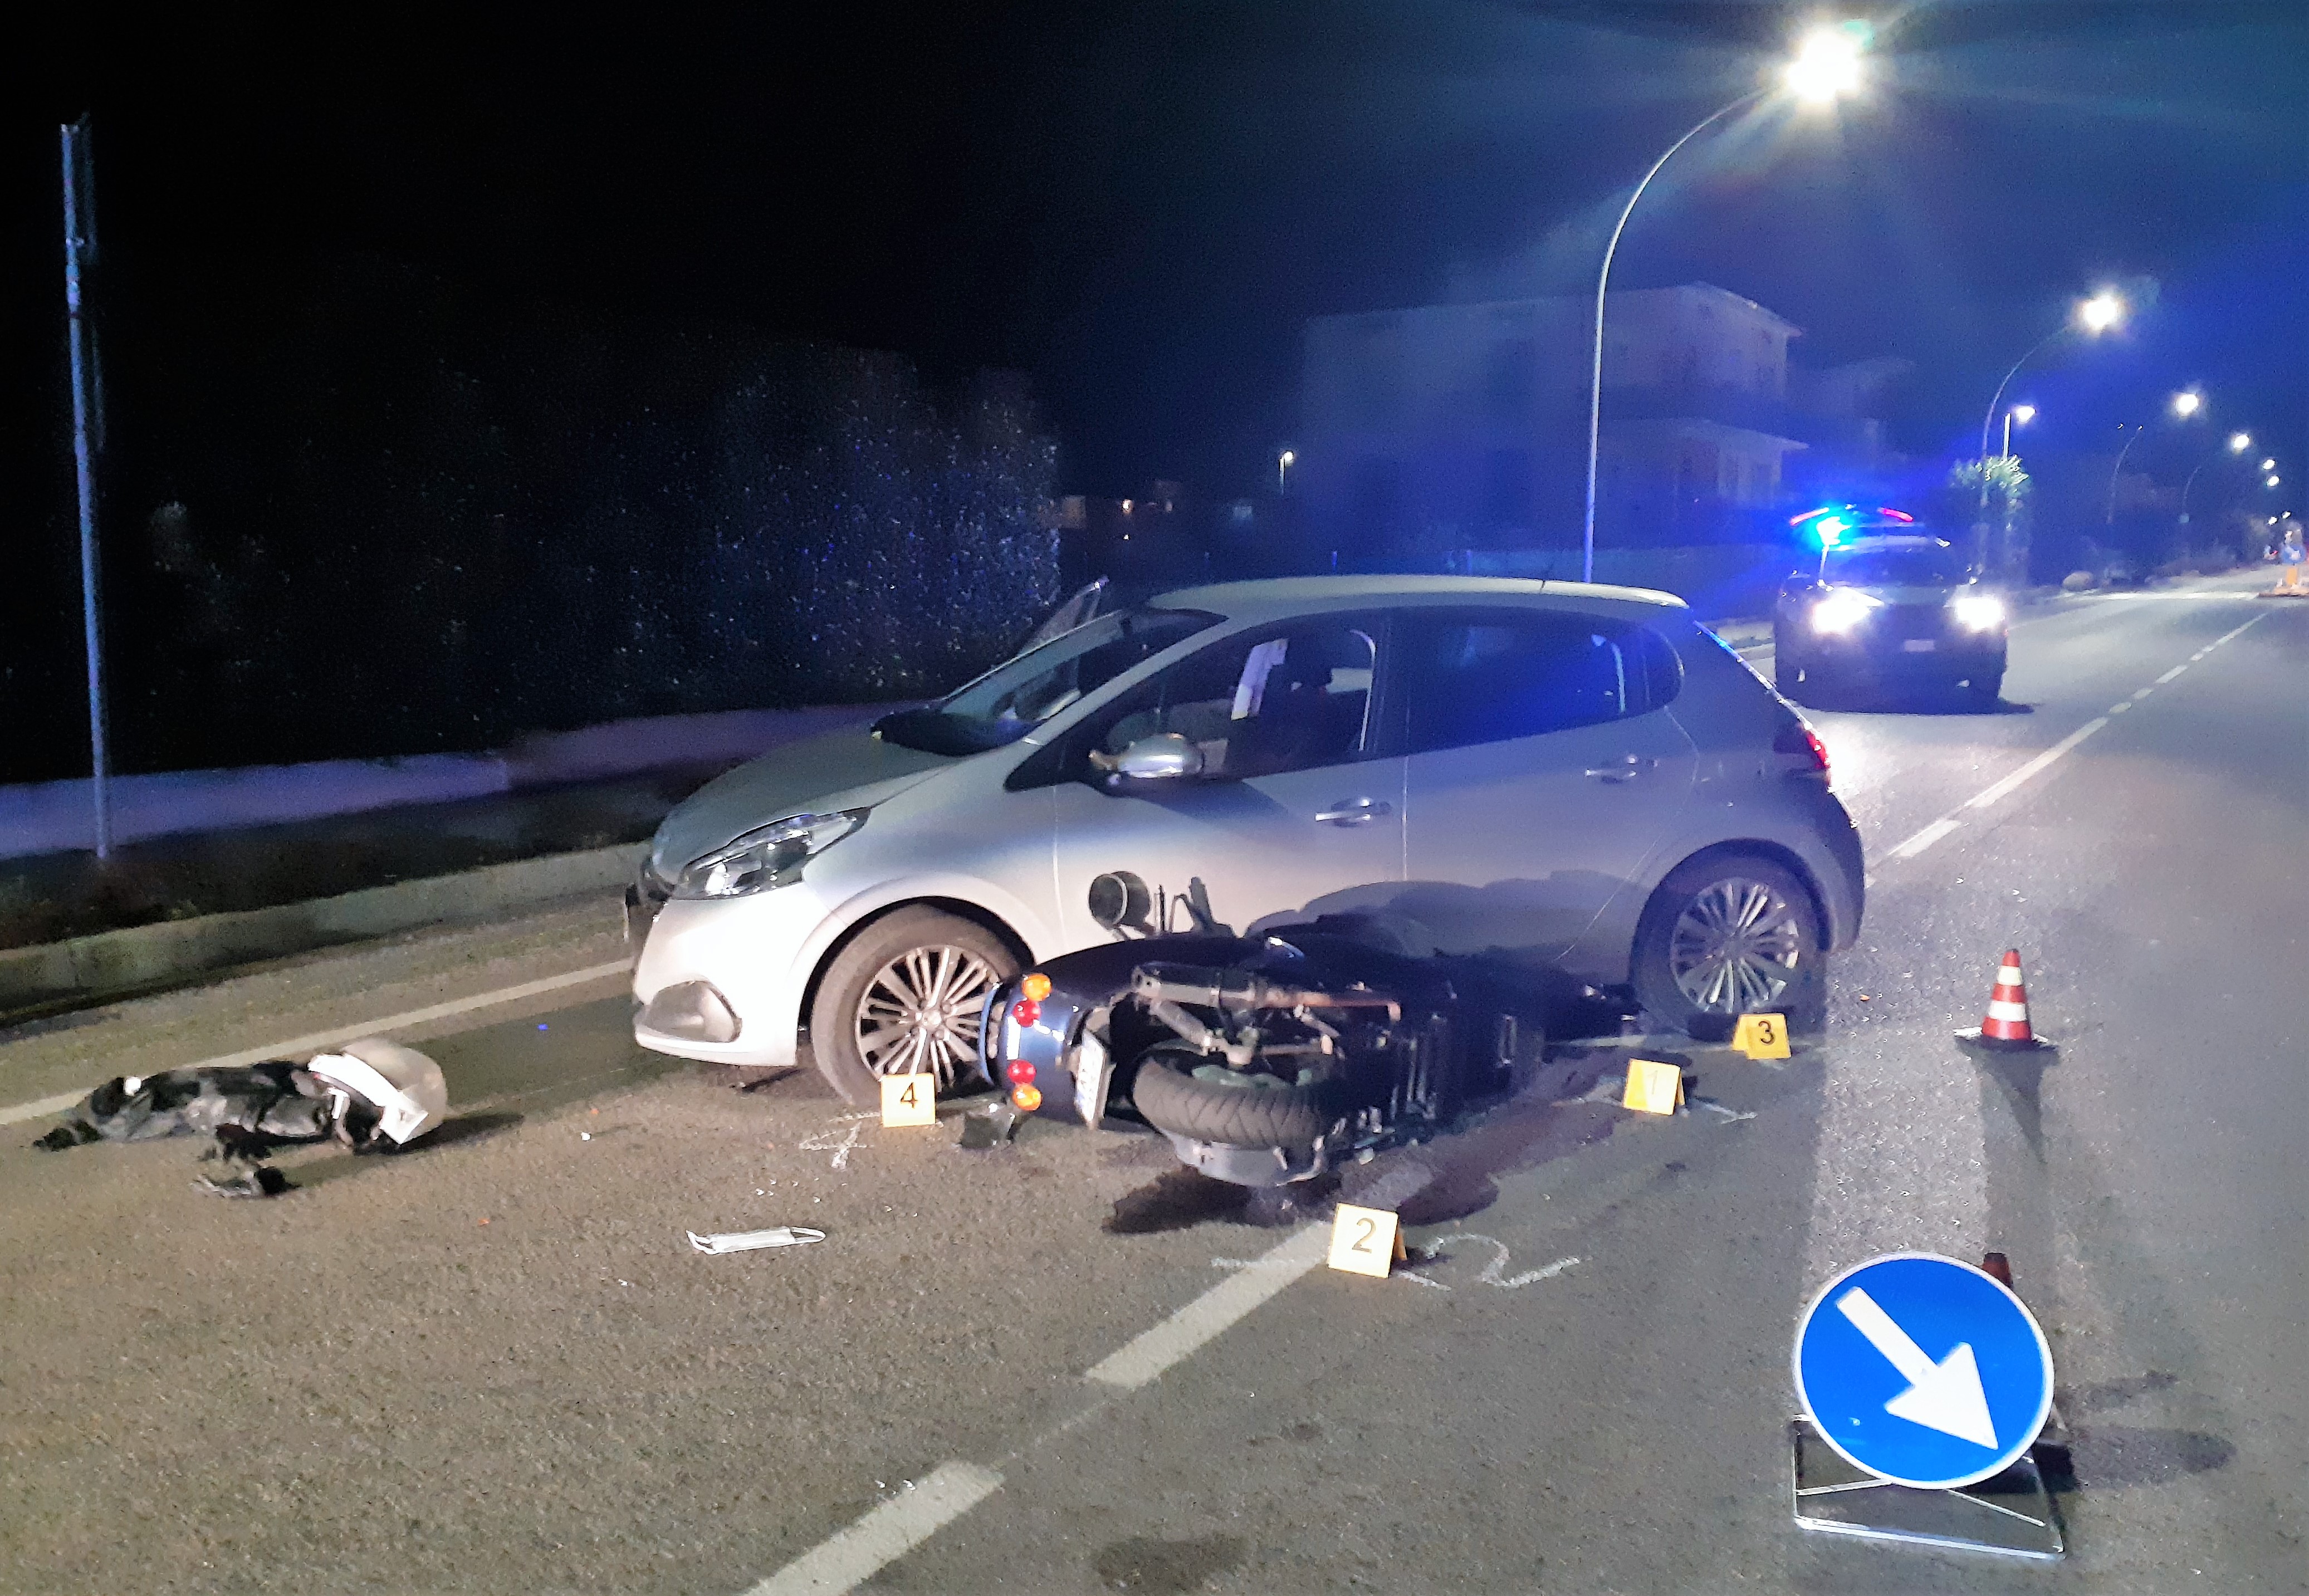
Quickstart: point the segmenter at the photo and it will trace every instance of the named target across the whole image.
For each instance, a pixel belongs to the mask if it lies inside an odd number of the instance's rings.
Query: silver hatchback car
[[[990,993],[1028,964],[1126,935],[1207,921],[1244,934],[1335,912],[1384,913],[1444,953],[1494,953],[1631,994],[1656,1021],[1692,1030],[1758,1008],[1814,1024],[1824,1004],[1823,958],[1855,938],[1864,902],[1862,850],[1850,816],[1829,788],[1826,752],[1798,715],[1672,596],[1555,581],[1395,576],[1285,579],[1191,588],[1096,618],[1037,645],[934,704],[774,751],[713,781],[666,817],[629,903],[638,1043],[664,1053],[746,1066],[792,1066],[806,1032],[814,1063],[850,1102],[878,1101],[878,1075],[930,1070],[948,1087],[978,1074],[979,1017]]]

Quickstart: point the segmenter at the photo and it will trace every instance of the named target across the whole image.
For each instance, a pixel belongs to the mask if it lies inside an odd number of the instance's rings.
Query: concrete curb
[[[78,1007],[239,965],[435,925],[482,919],[503,911],[591,893],[610,893],[635,877],[647,844],[633,843],[517,861],[290,904],[142,926],[30,947],[0,951],[0,1014]]]

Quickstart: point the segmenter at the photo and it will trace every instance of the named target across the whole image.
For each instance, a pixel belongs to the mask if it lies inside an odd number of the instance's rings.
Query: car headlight
[[[1815,604],[1810,614],[1810,623],[1815,633],[1829,634],[1850,632],[1882,602],[1863,592],[1846,590],[1833,592]]]
[[[800,878],[804,863],[862,824],[869,811],[861,809],[822,815],[806,814],[791,816],[747,833],[684,867],[672,887],[671,896],[679,899],[721,899],[739,897],[785,885]]]
[[[1958,625],[1967,630],[1987,631],[2002,626],[2005,623],[2007,612],[2003,600],[1994,596],[1984,594],[1965,594],[1952,599],[1949,607]]]

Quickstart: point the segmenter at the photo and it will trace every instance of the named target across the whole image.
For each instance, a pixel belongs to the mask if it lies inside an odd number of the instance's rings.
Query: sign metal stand
[[[1802,1413],[1789,1424],[1791,1511],[1796,1525],[1808,1531],[2045,1560],[2064,1557],[2066,1540],[2046,1476],[2066,1480],[2066,1432],[2051,1403],[2054,1370],[2041,1327],[2011,1288],[2001,1255],[1990,1255],[1995,1272],[1930,1254],[1890,1254],[1846,1270],[1822,1288],[1799,1321],[1792,1368]]]

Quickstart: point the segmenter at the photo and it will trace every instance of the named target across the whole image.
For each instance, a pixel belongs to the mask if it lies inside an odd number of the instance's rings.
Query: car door
[[[1393,655],[1402,675],[1406,799],[1406,884],[1398,907],[1425,924],[1444,953],[1503,952],[1545,962],[1561,957],[1665,841],[1691,798],[1697,766],[1692,742],[1666,712],[1682,669],[1667,640],[1642,625],[1579,612],[1500,607],[1466,612],[1410,613],[1397,627]]]
[[[1068,946],[1090,945],[1115,935],[1091,916],[1088,890],[1100,876],[1127,872],[1145,882],[1153,906],[1137,930],[1193,928],[1193,904],[1206,903],[1212,919],[1239,933],[1331,911],[1380,907],[1399,887],[1402,872],[1403,759],[1380,746],[1375,688],[1381,667],[1383,629],[1373,617],[1354,616],[1294,622],[1235,635],[1177,663],[1077,728],[1052,752],[1055,873],[1059,921]],[[1191,742],[1206,765],[1204,774],[1155,782],[1119,778],[1111,767],[1127,746],[1163,733]]]

